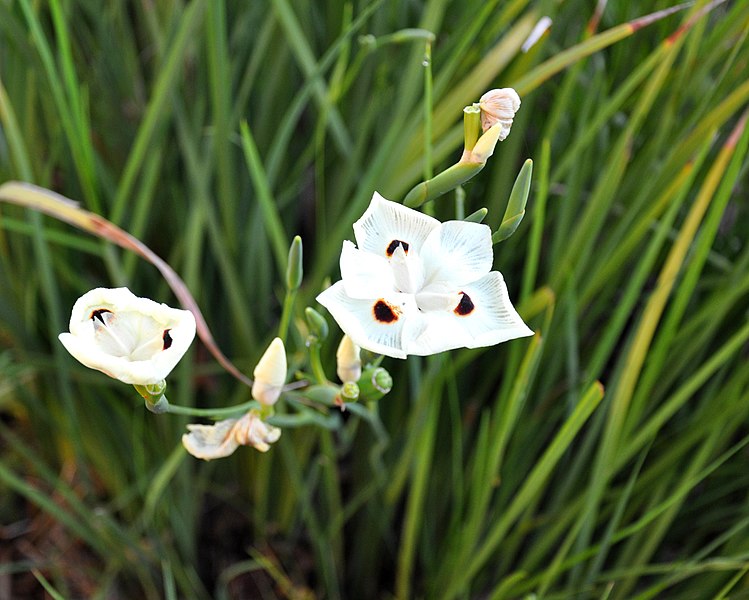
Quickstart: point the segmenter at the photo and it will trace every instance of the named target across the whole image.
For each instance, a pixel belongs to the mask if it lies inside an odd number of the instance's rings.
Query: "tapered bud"
[[[360,348],[350,339],[348,335],[344,335],[338,347],[336,355],[337,359],[337,374],[339,378],[343,383],[352,382],[357,382],[361,375],[361,368],[362,364],[360,356]]]
[[[317,311],[314,308],[308,307],[305,310],[305,316],[311,335],[315,336],[319,342],[323,341],[327,338],[329,331],[329,327],[325,318]]]
[[[281,393],[286,379],[287,367],[285,348],[282,340],[277,337],[271,343],[259,361],[253,373],[254,381],[251,392],[254,399],[266,406],[270,406],[276,403]]]

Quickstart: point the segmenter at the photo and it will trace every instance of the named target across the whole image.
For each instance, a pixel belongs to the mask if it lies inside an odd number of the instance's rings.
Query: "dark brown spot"
[[[475,306],[471,299],[465,292],[460,292],[463,294],[459,303],[457,307],[453,311],[456,315],[461,316],[465,316],[471,313],[475,308]]]
[[[409,249],[409,243],[399,240],[395,239],[391,241],[386,250],[387,257],[391,257],[399,245],[403,247],[404,252],[407,254]]]
[[[398,317],[396,313],[388,303],[381,299],[375,303],[373,308],[374,318],[381,323],[392,323],[397,321]]]
[[[107,325],[106,324],[102,316],[103,313],[109,313],[113,312],[107,309],[97,309],[91,312],[90,319],[93,320],[98,319],[103,325]]]
[[[163,335],[163,350],[167,350],[172,345],[173,341],[173,340],[169,333],[171,329],[165,329]]]

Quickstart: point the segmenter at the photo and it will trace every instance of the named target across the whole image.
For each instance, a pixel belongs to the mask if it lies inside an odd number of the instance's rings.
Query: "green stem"
[[[320,348],[319,344],[314,342],[309,345],[310,366],[316,381],[320,385],[326,385],[328,382],[321,360],[320,353]]]
[[[166,413],[178,414],[201,417],[227,417],[253,409],[258,409],[262,406],[256,401],[252,400],[235,406],[223,408],[198,408],[169,404]]]
[[[294,302],[296,297],[296,289],[287,290],[284,301],[282,313],[279,325],[278,337],[285,343],[293,311]]]
[[[477,174],[485,165],[485,163],[477,164],[478,163],[458,162],[427,181],[421,183],[416,186],[408,193],[403,202],[405,206],[412,208],[417,208],[425,203],[435,199],[467,181]]]

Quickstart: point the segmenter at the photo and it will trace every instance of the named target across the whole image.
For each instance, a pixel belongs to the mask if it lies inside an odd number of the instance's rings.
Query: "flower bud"
[[[329,330],[328,324],[325,318],[317,311],[314,308],[308,307],[305,310],[305,316],[311,335],[315,336],[321,342],[327,338]]]
[[[521,104],[520,98],[514,89],[510,88],[502,88],[488,91],[480,98],[479,105],[481,109],[481,117],[482,129],[485,132],[499,122],[502,124],[501,131],[499,135],[499,141],[505,140],[510,131],[514,117]]]
[[[287,290],[295,290],[299,288],[301,284],[303,276],[302,255],[303,257],[302,246],[302,240],[300,236],[295,236],[289,250],[286,277]]]
[[[354,402],[358,400],[360,393],[359,386],[354,381],[350,381],[343,384],[340,395],[341,399],[345,402]]]
[[[271,406],[277,402],[286,379],[287,367],[285,348],[282,340],[277,337],[271,343],[259,361],[253,373],[254,381],[251,392],[254,399],[266,406]]]
[[[368,367],[363,373],[358,383],[360,391],[360,398],[367,401],[378,400],[386,394],[392,389],[393,381],[391,376],[388,371],[381,367]]]
[[[337,374],[339,378],[343,383],[352,382],[357,382],[361,375],[361,367],[360,348],[350,339],[348,335],[344,335],[338,347],[336,355],[337,361]]]

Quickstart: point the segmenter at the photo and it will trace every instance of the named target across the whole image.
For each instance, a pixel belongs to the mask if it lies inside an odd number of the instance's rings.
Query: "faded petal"
[[[495,345],[512,339],[533,335],[533,331],[526,326],[511,303],[503,277],[499,272],[493,271],[478,280],[462,287],[460,300],[453,310],[428,312],[421,314],[427,326],[404,348],[408,354],[427,355],[461,347],[474,348]]]
[[[146,385],[161,381],[168,375],[187,350],[194,337],[196,328],[194,316],[189,311],[172,308],[145,298],[139,298],[126,288],[97,288],[81,296],[74,305],[69,326],[70,332],[60,334],[59,339],[70,353],[83,364],[129,384]]]
[[[192,424],[187,425],[189,432],[182,436],[182,444],[190,454],[198,458],[209,460],[230,456],[240,445],[234,434],[235,429],[240,419],[224,419],[212,425]]]
[[[253,372],[254,380],[251,392],[253,398],[262,404],[269,406],[275,404],[281,393],[286,379],[287,369],[287,362],[285,348],[282,340],[277,337],[271,343],[261,358]]]
[[[318,295],[317,301],[328,309],[343,331],[357,345],[370,351],[397,358],[405,358],[404,341],[415,337],[419,332],[421,321],[419,311],[412,295],[393,292],[374,299],[360,299],[348,297],[343,282],[339,281]]]
[[[422,251],[427,285],[439,282],[449,282],[458,286],[474,281],[487,274],[491,269],[493,261],[493,249],[491,239],[491,230],[487,225],[462,221],[448,221],[432,231],[426,241]]]
[[[187,451],[195,457],[207,460],[229,456],[241,445],[250,445],[262,452],[266,452],[274,442],[278,440],[281,434],[281,430],[262,421],[257,411],[251,410],[239,419],[227,419],[219,421],[211,425],[191,424],[187,425],[189,432],[183,435],[182,442]]]
[[[481,97],[479,103],[481,110],[481,114],[482,128],[484,132],[499,122],[502,123],[502,132],[499,137],[500,141],[504,140],[510,132],[514,117],[520,106],[521,102],[517,92],[511,88],[502,88],[488,91]]]
[[[420,212],[406,207],[398,203],[387,200],[375,192],[368,208],[360,219],[354,223],[353,227],[358,248],[389,259],[397,247],[401,244],[407,252],[413,250],[417,253],[421,252],[421,247],[431,231],[439,226],[440,222],[436,219]]]
[[[234,431],[234,435],[237,441],[243,445],[250,445],[262,452],[267,452],[270,448],[270,444],[274,443],[280,438],[281,432],[280,428],[269,425],[262,420],[256,411],[249,411],[237,424]]]

